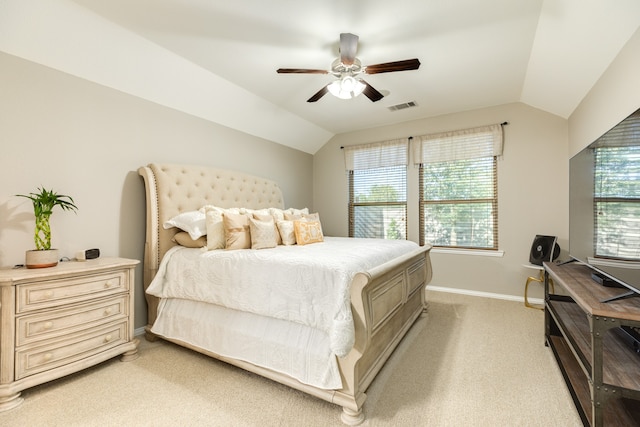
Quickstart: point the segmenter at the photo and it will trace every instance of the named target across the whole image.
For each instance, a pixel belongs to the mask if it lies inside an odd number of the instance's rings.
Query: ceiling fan
[[[346,99],[351,99],[363,93],[373,102],[380,100],[384,95],[370,85],[359,76],[363,74],[375,74],[418,69],[420,65],[419,59],[412,59],[362,66],[361,62],[356,56],[359,36],[349,33],[340,33],[340,57],[334,60],[330,70],[289,68],[279,68],[276,73],[332,74],[339,79],[326,85],[311,97],[306,102],[316,102],[328,92],[339,98]]]

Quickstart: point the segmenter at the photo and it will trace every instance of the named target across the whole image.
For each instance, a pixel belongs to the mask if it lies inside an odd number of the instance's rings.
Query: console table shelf
[[[552,349],[584,424],[593,426],[612,425],[640,425],[640,356],[620,326],[640,327],[640,297],[603,303],[599,301],[623,293],[624,289],[603,287],[591,280],[591,271],[587,266],[576,263],[561,265],[545,263],[545,336],[547,345]],[[565,289],[567,295],[549,294],[549,279],[553,279],[555,286]]]

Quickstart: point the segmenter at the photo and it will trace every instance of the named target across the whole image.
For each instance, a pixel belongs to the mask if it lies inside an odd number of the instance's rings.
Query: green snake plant
[[[76,211],[77,209],[72,198],[66,195],[60,195],[51,190],[47,190],[43,187],[38,189],[39,193],[30,193],[27,195],[18,195],[16,196],[28,198],[32,201],[35,215],[35,228],[34,239],[37,250],[47,250],[51,249],[51,233],[49,220],[54,207],[57,206],[64,210]]]

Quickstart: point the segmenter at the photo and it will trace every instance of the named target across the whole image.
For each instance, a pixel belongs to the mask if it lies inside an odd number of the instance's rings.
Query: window
[[[640,260],[640,199],[638,195],[640,191],[640,146],[600,146],[595,149],[594,157],[595,161],[594,187],[595,256],[627,260]]]
[[[406,239],[407,231],[407,193],[406,189],[408,154],[408,139],[344,147],[346,168],[348,173],[349,187],[348,219],[349,223],[349,237],[356,237],[398,239]]]
[[[477,128],[424,136],[414,143],[414,160],[419,163],[419,196],[419,210],[420,244],[427,242],[437,247],[480,249],[498,250],[498,233],[497,158],[502,152],[502,125],[493,125]]]

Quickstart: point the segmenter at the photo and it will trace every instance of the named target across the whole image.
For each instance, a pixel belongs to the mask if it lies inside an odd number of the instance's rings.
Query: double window
[[[438,247],[489,249],[498,249],[497,226],[497,158],[502,152],[502,125],[492,125],[473,129],[414,137],[411,141],[412,158],[419,171],[419,240],[421,245],[428,243]],[[407,172],[409,141],[405,139],[372,144],[345,147],[345,158],[349,179],[349,236],[406,239],[407,233]]]

